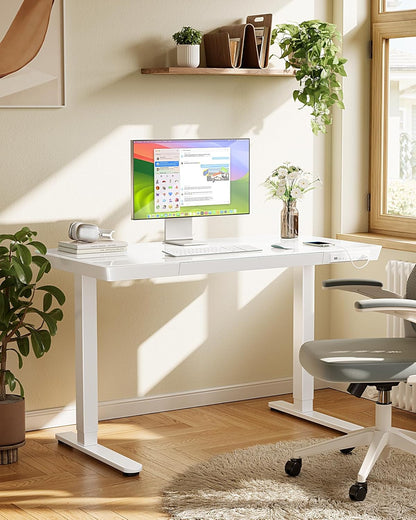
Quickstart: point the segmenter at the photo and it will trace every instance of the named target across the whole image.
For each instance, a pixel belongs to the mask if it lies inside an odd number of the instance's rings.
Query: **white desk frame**
[[[227,239],[233,243],[249,243],[261,247],[261,251],[244,253],[172,258],[162,254],[162,243],[139,244],[130,246],[126,255],[84,259],[54,250],[49,251],[47,256],[53,267],[61,270],[73,272],[75,281],[75,331],[76,353],[76,431],[57,434],[57,440],[111,466],[129,476],[138,475],[143,465],[99,444],[97,439],[98,425],[97,329],[97,300],[96,279],[115,281],[186,275],[288,267],[294,267],[293,378],[293,404],[282,401],[269,402],[271,408],[344,432],[356,430],[360,426],[313,411],[314,380],[299,364],[299,350],[302,343],[314,338],[314,304],[315,265],[329,264],[334,262],[365,259],[376,260],[380,252],[380,246],[334,240],[329,240],[333,245],[326,248],[303,246],[303,240],[319,240],[319,237],[307,237],[287,242],[293,250],[280,250],[269,247],[277,239],[271,237],[259,239]]]

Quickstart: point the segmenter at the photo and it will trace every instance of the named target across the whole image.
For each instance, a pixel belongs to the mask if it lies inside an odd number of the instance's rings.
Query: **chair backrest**
[[[408,278],[406,286],[406,292],[404,297],[408,299],[416,300],[416,265],[411,272]],[[405,333],[405,337],[416,337],[416,323],[410,322],[404,319]]]

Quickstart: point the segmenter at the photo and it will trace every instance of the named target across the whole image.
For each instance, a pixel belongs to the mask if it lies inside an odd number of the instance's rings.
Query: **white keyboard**
[[[213,244],[194,246],[179,246],[164,244],[162,251],[168,255],[176,257],[183,256],[206,255],[215,254],[238,253],[257,251],[262,250],[260,248],[244,244]]]

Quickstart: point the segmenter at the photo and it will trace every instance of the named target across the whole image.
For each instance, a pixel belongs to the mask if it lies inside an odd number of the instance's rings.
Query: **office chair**
[[[416,268],[414,268],[407,281],[405,298],[383,289],[381,282],[370,280],[339,279],[322,282],[325,289],[340,289],[364,295],[373,299],[354,302],[358,311],[373,311],[396,315],[405,319],[405,337],[395,338],[378,338],[344,339],[310,341],[303,344],[300,350],[300,362],[307,372],[315,377],[331,382],[349,382],[348,392],[360,398],[366,387],[372,385],[378,389],[378,399],[376,403],[375,426],[361,429],[334,439],[296,450],[291,459],[285,465],[286,474],[296,476],[300,473],[303,457],[333,450],[340,450],[344,453],[350,453],[356,446],[369,445],[368,450],[358,474],[357,481],[350,487],[349,494],[351,500],[360,501],[365,499],[367,492],[367,478],[377,460],[382,455],[385,459],[389,454],[389,447],[398,448],[416,456],[416,433],[391,426],[392,412],[390,394],[392,387],[403,381],[416,384]]]

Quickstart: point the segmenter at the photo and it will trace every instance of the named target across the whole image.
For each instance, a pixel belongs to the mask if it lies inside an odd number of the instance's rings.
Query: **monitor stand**
[[[184,217],[182,218],[177,218],[165,219],[164,239],[164,243],[182,246],[188,246],[203,245],[205,242],[197,241],[193,240],[192,229],[192,217]]]

